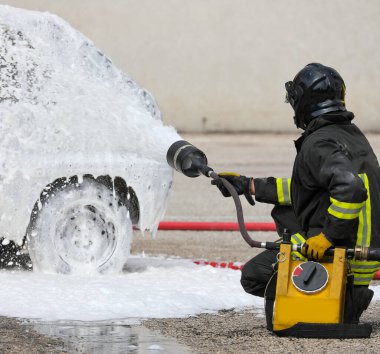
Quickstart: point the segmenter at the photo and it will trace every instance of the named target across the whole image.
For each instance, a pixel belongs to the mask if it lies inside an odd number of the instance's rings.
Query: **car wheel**
[[[30,257],[35,271],[60,273],[120,273],[129,255],[132,236],[132,224],[129,212],[125,204],[121,202],[115,191],[105,184],[100,183],[91,176],[92,178],[85,177],[81,183],[75,178],[57,180],[42,192],[40,200],[36,203],[27,232],[27,241]]]

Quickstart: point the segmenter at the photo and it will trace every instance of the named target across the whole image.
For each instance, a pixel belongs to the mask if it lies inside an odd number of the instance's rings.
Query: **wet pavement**
[[[139,320],[127,319],[129,320],[113,322],[112,321],[96,322],[68,321],[47,322],[29,321],[25,324],[42,334],[54,338],[58,338],[63,341],[63,350],[72,353],[88,353],[99,354],[103,353],[112,354],[126,353],[137,354],[171,353],[175,354],[180,353],[190,353],[189,348],[176,342],[175,339],[165,337],[138,324]]]

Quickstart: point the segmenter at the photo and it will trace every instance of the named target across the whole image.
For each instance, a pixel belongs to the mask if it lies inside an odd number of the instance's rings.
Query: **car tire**
[[[59,179],[44,189],[39,200],[33,210],[30,223],[27,230],[27,244],[34,271],[53,273],[74,273],[78,274],[101,273],[120,273],[129,255],[133,232],[132,224],[128,208],[122,203],[115,190],[91,177],[86,177],[79,183],[77,177],[68,179]]]

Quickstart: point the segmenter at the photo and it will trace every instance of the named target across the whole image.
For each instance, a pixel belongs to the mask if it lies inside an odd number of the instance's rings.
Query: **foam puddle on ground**
[[[262,301],[244,293],[240,285],[240,272],[229,269],[218,269],[207,266],[196,265],[189,260],[157,257],[132,256],[128,261],[124,273],[118,276],[105,276],[97,275],[85,276],[6,271],[0,272],[0,315],[28,319],[26,323],[39,332],[46,335],[61,338],[64,343],[64,349],[70,352],[113,353],[152,353],[156,352],[175,353],[188,353],[188,349],[175,341],[148,330],[140,324],[142,318],[183,317],[230,308],[243,308],[249,306],[257,306],[261,311]]]
[[[252,306],[263,307],[263,301],[245,293],[240,284],[240,272],[228,269],[219,269],[208,266],[198,266],[188,260],[157,258],[134,256],[129,259],[126,270],[122,275],[92,276],[85,276],[2,271],[0,275],[0,315],[12,317],[27,318],[49,321],[66,320],[95,321],[114,320],[130,318],[152,318],[181,317],[226,309]]]

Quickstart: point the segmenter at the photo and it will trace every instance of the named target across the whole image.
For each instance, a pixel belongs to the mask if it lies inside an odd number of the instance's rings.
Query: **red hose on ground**
[[[162,221],[159,225],[159,230],[181,230],[204,231],[238,231],[239,229],[238,223],[234,222],[197,222],[189,221],[191,222],[173,221]],[[262,223],[254,222],[249,222],[245,224],[248,231],[276,231],[275,224],[270,222],[260,222]]]
[[[215,268],[227,268],[235,270],[240,270],[243,268],[244,264],[231,262],[225,262],[207,261],[199,261],[197,260],[192,262],[196,263],[194,264],[201,265],[209,265]]]

